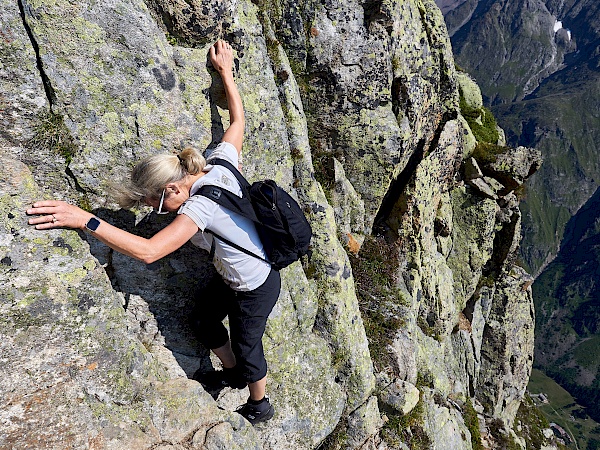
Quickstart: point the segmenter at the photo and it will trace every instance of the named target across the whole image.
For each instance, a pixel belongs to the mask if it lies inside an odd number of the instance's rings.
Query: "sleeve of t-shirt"
[[[211,151],[207,158],[207,164],[209,164],[212,159],[218,158],[226,160],[232,164],[237,168],[239,164],[239,158],[237,149],[230,143],[226,142],[220,142],[215,149]]]
[[[211,226],[216,209],[218,208],[218,204],[208,198],[201,196],[194,196],[193,198],[186,201],[179,209],[178,214],[184,214],[192,219],[197,226],[202,231]]]

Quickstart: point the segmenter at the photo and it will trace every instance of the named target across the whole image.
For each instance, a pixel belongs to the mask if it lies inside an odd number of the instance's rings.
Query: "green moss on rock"
[[[480,430],[479,421],[477,414],[470,399],[467,399],[463,406],[463,415],[465,424],[470,432],[471,438],[472,450],[484,450],[484,447],[482,443]]]
[[[415,450],[427,450],[431,449],[432,443],[423,426],[426,412],[422,398],[413,409],[408,414],[404,415],[389,412],[386,414],[388,419],[381,432],[384,439],[392,448],[401,448],[400,444],[408,445],[409,448]]]
[[[496,120],[491,111],[487,108],[483,106],[479,108],[474,107],[469,104],[464,97],[461,96],[459,102],[460,112],[466,120],[474,135],[477,141],[487,143],[496,144],[500,137]]]
[[[67,165],[71,162],[77,151],[78,147],[69,130],[65,125],[63,116],[49,111],[38,118],[38,122],[34,128],[34,135],[28,143],[32,148],[40,147],[48,149],[62,156],[65,160]]]

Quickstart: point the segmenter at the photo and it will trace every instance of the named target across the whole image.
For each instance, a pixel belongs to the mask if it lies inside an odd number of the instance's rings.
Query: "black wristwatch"
[[[94,217],[91,217],[85,226],[85,228],[91,232],[95,232],[99,226],[100,225],[100,221],[98,218]]]

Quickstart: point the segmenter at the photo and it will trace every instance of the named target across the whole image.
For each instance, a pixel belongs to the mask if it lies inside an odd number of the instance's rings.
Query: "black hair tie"
[[[177,155],[176,155],[178,159],[180,164],[183,165],[184,161],[183,160],[180,156],[179,154]]]

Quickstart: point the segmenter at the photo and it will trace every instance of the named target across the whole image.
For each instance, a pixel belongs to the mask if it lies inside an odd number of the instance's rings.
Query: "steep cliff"
[[[538,149],[544,156],[544,165],[530,180],[522,207],[524,236],[521,251],[522,258],[537,278],[533,286],[536,302],[536,365],[568,389],[596,420],[600,420],[598,397],[600,393],[600,374],[596,351],[600,322],[595,310],[598,304],[597,282],[600,263],[596,249],[599,236],[597,208],[600,189],[599,141],[600,121],[598,111],[600,95],[600,35],[598,25],[600,4],[587,0],[510,2],[502,1],[467,1],[459,4],[440,0],[438,4],[443,5],[458,63],[474,74],[481,85],[483,94],[505,130],[508,142]]]
[[[539,164],[539,154],[526,148],[480,147],[458,105],[468,102],[471,124],[480,119],[479,89],[465,74],[457,75],[442,14],[432,1],[332,2],[188,2],[164,0],[91,2],[3,0],[1,4],[1,91],[0,276],[2,280],[0,446],[4,448],[227,449],[401,448],[466,449],[515,441],[524,448],[526,440],[513,432],[527,428],[518,414],[532,365],[534,317],[529,275],[514,263],[521,236],[517,189]],[[206,256],[189,246],[148,267],[118,254],[83,233],[67,230],[37,232],[26,225],[25,207],[37,198],[65,198],[138,235],[150,235],[170,221],[144,210],[118,211],[107,196],[108,183],[124,176],[139,157],[192,144],[203,149],[220,140],[227,119],[220,82],[206,62],[208,46],[220,36],[231,42],[236,54],[235,74],[248,118],[243,162],[248,179],[273,178],[298,197],[315,231],[310,257],[282,271],[282,295],[270,318],[264,341],[270,370],[268,390],[278,412],[267,425],[252,427],[233,411],[248,393],[224,389],[215,400],[189,377],[199,366],[215,364],[194,339],[185,321],[193,290],[214,275]]]

